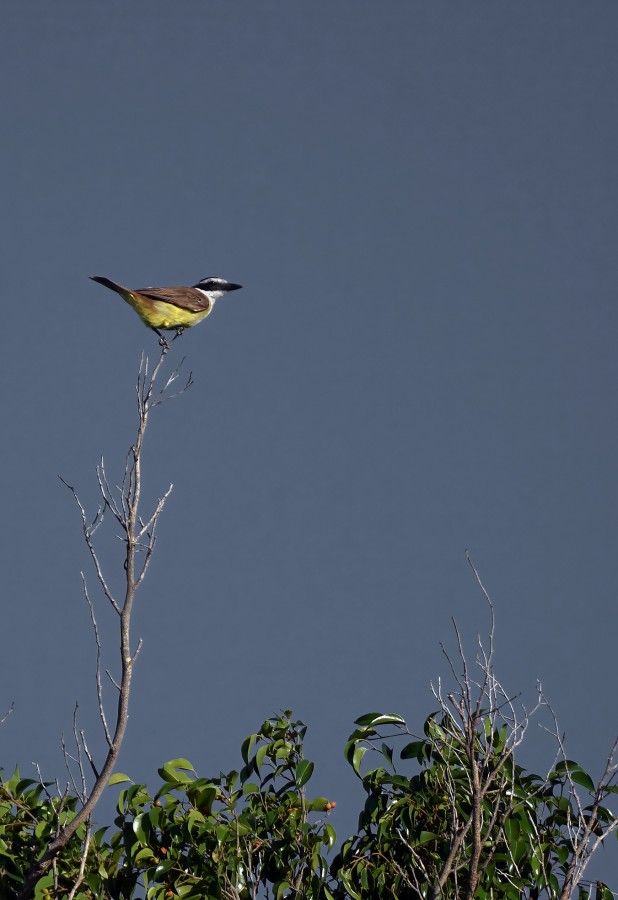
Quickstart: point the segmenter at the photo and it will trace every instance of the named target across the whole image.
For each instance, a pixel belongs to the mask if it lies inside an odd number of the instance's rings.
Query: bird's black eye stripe
[[[235,290],[242,286],[235,283],[228,282],[224,279],[216,277],[206,277],[193,286],[206,291],[220,291],[222,292]]]

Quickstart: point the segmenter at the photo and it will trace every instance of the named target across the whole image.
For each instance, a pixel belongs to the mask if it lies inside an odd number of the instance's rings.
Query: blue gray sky
[[[399,711],[417,731],[435,705],[427,684],[447,670],[438,642],[452,646],[451,617],[455,617],[470,648],[487,626],[487,609],[464,556],[468,548],[496,605],[496,671],[509,691],[532,701],[537,677],[554,704],[571,756],[596,773],[616,732],[617,303],[617,6],[613,3],[324,2],[68,2],[40,2],[4,4],[0,37],[4,293],[2,485],[3,648],[1,706],[17,705],[2,733],[4,768],[39,761],[47,777],[63,776],[58,734],[69,731],[75,699],[93,747],[98,742],[93,689],[93,643],[78,573],[89,570],[75,506],[57,474],[74,484],[90,511],[96,507],[95,465],[102,454],[111,480],[118,480],[135,425],[133,384],[141,352],[157,355],[156,338],[120,299],[87,279],[97,273],[131,286],[189,284],[212,273],[245,285],[173,346],[173,360],[185,355],[196,382],[189,393],[156,411],[144,453],[145,503],[152,502],[173,482],[154,561],[138,603],[133,631],[143,639],[121,769],[151,783],[162,761],[185,755],[203,775],[237,766],[239,741],[278,708],[290,708],[309,724],[307,752],[318,763],[314,790],[338,801],[331,820],[342,837],[353,827],[363,797],[341,753],[356,716],[371,710]],[[523,759],[535,768],[551,764],[547,736],[532,728]],[[118,546],[104,537],[100,551],[112,581],[119,579]],[[100,602],[99,613],[112,666],[111,618]],[[607,853],[597,869],[609,879]]]

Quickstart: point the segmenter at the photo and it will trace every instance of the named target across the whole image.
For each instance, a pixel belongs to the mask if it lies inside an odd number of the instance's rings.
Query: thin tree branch
[[[150,411],[156,406],[188,389],[193,381],[190,373],[184,388],[170,396],[167,389],[177,380],[180,366],[173,370],[161,390],[156,391],[156,383],[169,348],[165,343],[150,375],[148,357],[142,354],[136,385],[138,416],[136,439],[127,456],[122,483],[117,500],[110,489],[103,461],[97,468],[97,482],[103,502],[90,524],[87,519],[85,510],[74,488],[61,478],[73,495],[81,515],[84,539],[94,565],[97,578],[105,596],[119,617],[120,635],[120,678],[117,682],[106,669],[108,676],[119,692],[114,728],[108,726],[103,704],[101,677],[101,643],[93,606],[84,582],[84,591],[90,612],[97,650],[96,679],[98,708],[108,749],[102,767],[97,767],[86,743],[83,731],[79,732],[76,725],[77,704],[75,708],[73,728],[78,756],[71,757],[62,739],[65,762],[74,791],[82,800],[83,806],[71,821],[63,826],[42,855],[32,866],[18,896],[20,900],[32,897],[38,880],[55,862],[56,858],[82,824],[86,823],[86,839],[77,880],[71,892],[73,897],[84,876],[90,833],[91,815],[113,772],[127,727],[133,668],[142,644],[140,639],[135,650],[131,649],[131,617],[137,589],[143,579],[155,547],[155,529],[172,487],[160,498],[145,527],[139,512],[142,487],[141,457]],[[125,586],[122,602],[115,599],[107,583],[92,540],[94,534],[101,524],[108,507],[123,531],[125,548],[124,560]],[[85,756],[95,776],[94,786],[87,792],[83,762]],[[76,784],[70,761],[77,764],[80,777],[80,789]],[[145,558],[138,572],[138,554],[145,551]],[[145,535],[147,539],[145,544],[141,542]]]
[[[74,900],[77,892],[84,879],[91,835],[92,826],[89,819],[86,824],[86,834],[84,840],[78,873],[75,883],[67,895],[67,900]]]
[[[0,725],[4,724],[4,723],[9,717],[12,713],[14,709],[14,701],[12,701],[10,706],[6,713],[4,714],[0,720]]]
[[[111,736],[107,722],[105,712],[103,701],[101,675],[101,655],[102,651],[100,638],[96,619],[94,611],[94,607],[89,595],[85,578],[84,573],[81,573],[82,577],[84,595],[89,608],[96,644],[96,666],[95,673],[97,697],[99,712],[99,716],[101,720],[107,744],[111,747]]]

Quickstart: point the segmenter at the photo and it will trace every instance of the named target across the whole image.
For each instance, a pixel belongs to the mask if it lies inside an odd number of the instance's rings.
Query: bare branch
[[[96,685],[98,708],[108,751],[101,767],[97,766],[87,745],[84,732],[77,729],[77,703],[74,710],[73,728],[76,756],[70,754],[62,737],[62,750],[71,785],[82,802],[82,807],[69,823],[64,825],[42,855],[32,866],[19,897],[23,900],[32,897],[37,881],[55,862],[57,855],[81,826],[86,824],[86,834],[78,877],[69,896],[74,898],[84,876],[90,838],[91,814],[114,769],[127,726],[129,701],[133,669],[142,645],[141,638],[133,652],[130,635],[131,616],[136,593],[147,571],[156,542],[156,529],[172,486],[162,495],[150,517],[141,517],[139,510],[142,486],[141,475],[141,456],[150,410],[185,391],[193,384],[191,372],[182,388],[174,394],[168,391],[178,378],[183,361],[171,372],[160,391],[155,387],[169,347],[166,341],[161,341],[159,357],[151,372],[148,358],[142,353],[135,389],[137,401],[138,421],[135,439],[126,458],[121,486],[114,491],[110,487],[102,458],[96,470],[97,483],[102,502],[90,524],[75,488],[62,478],[63,483],[72,493],[81,515],[83,534],[102,592],[120,619],[120,679],[116,681],[107,668],[105,672],[119,693],[114,727],[109,726],[104,708],[101,672],[102,646],[94,608],[82,573],[84,595],[89,609],[96,645]],[[103,521],[108,508],[121,528],[125,550],[123,565],[125,576],[125,587],[122,601],[116,600],[109,587],[93,544],[93,537]],[[93,787],[88,792],[84,770],[84,757],[96,778]],[[140,552],[145,554],[140,567],[138,561]],[[72,770],[77,765],[77,778]]]
[[[70,762],[77,763],[77,758],[70,754],[66,745],[64,734],[61,734],[61,748],[65,765],[71,786],[75,795],[79,797],[80,795],[80,790],[76,782]]]
[[[84,753],[90,765],[92,771],[94,775],[95,779],[99,777],[99,772],[95,764],[92,756],[88,748],[85,737],[85,733],[82,729],[79,734]]]
[[[10,706],[6,713],[4,714],[0,720],[0,725],[4,724],[4,723],[9,717],[12,713],[14,709],[14,701],[12,701]]]
[[[125,519],[123,515],[124,510],[119,508],[113,493],[107,480],[103,456],[97,468],[96,472],[100,494],[103,498],[104,502],[111,511],[118,523],[122,525]],[[122,494],[120,491],[121,503],[122,501]]]
[[[131,662],[135,663],[140,652],[143,644],[143,642],[141,638],[139,640],[134,654],[133,654]]]
[[[107,744],[111,747],[111,737],[106,718],[103,701],[101,677],[101,655],[102,651],[99,633],[93,604],[88,593],[84,572],[82,578],[84,595],[89,608],[96,644],[96,668],[95,673],[97,697],[99,712],[99,716],[101,720]]]
[[[121,686],[120,685],[114,678],[109,670],[110,669],[106,669],[106,673],[108,677],[116,689],[119,691],[121,690]]]
[[[82,756],[83,746],[77,726],[77,718],[78,704],[76,703],[74,708],[73,721],[73,734],[75,743],[77,750],[77,756],[76,761],[78,768],[80,779],[80,789],[77,794],[83,804],[85,803],[87,794],[87,788]]]
[[[480,635],[478,638],[485,664],[480,667],[484,675],[484,680],[480,686],[476,714],[480,714],[480,705],[493,666],[495,623],[495,616],[493,604],[490,597],[481,580],[478,572],[472,561],[469,551],[466,551],[466,557],[470,566],[473,571],[478,584],[486,600],[489,607],[491,620],[488,638],[489,648],[489,653],[486,654],[481,642]]]
[[[153,531],[162,512],[165,504],[173,489],[173,484],[171,484],[163,496],[158,502],[154,512],[148,521],[149,522],[143,523],[140,519],[141,528],[137,534],[137,538],[140,539],[152,529]]]
[[[90,842],[92,825],[89,819],[86,824],[86,835],[85,835],[78,873],[75,883],[67,895],[67,900],[74,900],[78,890],[84,879],[87,859]]]
[[[113,596],[107,584],[92,541],[92,533],[91,526],[88,524],[84,508],[76,492],[75,488],[68,484],[62,476],[58,477],[72,493],[80,511],[82,522],[82,528],[85,542],[94,565],[98,580],[106,597],[119,615],[121,611],[119,605]]]
[[[170,386],[179,378],[181,369],[187,357],[183,357],[177,367],[173,370],[168,379],[156,398],[152,402],[152,407],[159,405],[180,395],[189,389],[193,384],[192,372],[189,372],[186,383],[179,390],[171,394],[166,393]]]

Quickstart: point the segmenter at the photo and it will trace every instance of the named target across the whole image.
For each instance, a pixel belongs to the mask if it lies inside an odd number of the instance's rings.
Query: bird
[[[240,284],[229,282],[220,277],[212,276],[205,277],[190,287],[150,287],[131,290],[103,276],[89,276],[92,280],[118,293],[126,302],[132,306],[145,324],[159,336],[161,346],[168,347],[167,341],[159,329],[176,331],[174,339],[180,335],[185,329],[193,326],[210,314],[217,300],[226,293],[242,288]]]

